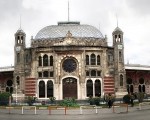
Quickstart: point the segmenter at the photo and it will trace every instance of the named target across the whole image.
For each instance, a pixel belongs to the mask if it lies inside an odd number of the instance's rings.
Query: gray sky
[[[107,35],[108,39],[109,45],[112,45],[112,33],[117,25],[117,21],[116,16],[118,16],[118,24],[124,33],[125,58],[125,64],[128,61],[133,64],[137,64],[150,65],[150,55],[149,57],[150,49],[150,18],[150,0],[70,0],[70,21],[79,21],[83,24],[88,24],[94,26],[99,29],[103,35]],[[21,16],[21,27],[26,34],[26,45],[30,47],[30,40],[31,36],[35,37],[38,31],[44,27],[50,25],[56,25],[58,21],[68,21],[68,0],[0,0],[0,66],[7,66],[14,65],[14,36],[15,32],[19,29],[20,25],[20,14]]]

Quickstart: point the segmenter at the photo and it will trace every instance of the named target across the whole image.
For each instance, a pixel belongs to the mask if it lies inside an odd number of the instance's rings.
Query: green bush
[[[140,93],[136,93],[136,96],[139,102],[139,103],[143,102],[144,97],[146,97],[146,94],[142,92],[138,92]]]
[[[73,98],[68,98],[70,99],[65,99],[61,102],[60,103],[61,106],[72,107],[78,107],[80,105],[77,104],[75,99]]]
[[[35,104],[36,98],[36,97],[31,96],[27,96],[25,99],[29,106],[33,105],[34,102]]]
[[[89,97],[89,100],[88,100],[91,106],[92,105],[98,105],[96,106],[100,105],[100,98],[98,97],[92,98],[94,97]]]
[[[131,98],[129,94],[125,95],[123,98],[123,102],[127,104],[131,104],[130,103]]]
[[[49,100],[52,105],[55,101],[57,99],[54,97],[50,97]]]
[[[12,95],[11,94],[7,92],[4,92],[0,94],[0,105],[8,105],[9,103],[9,97],[11,96],[12,99]]]

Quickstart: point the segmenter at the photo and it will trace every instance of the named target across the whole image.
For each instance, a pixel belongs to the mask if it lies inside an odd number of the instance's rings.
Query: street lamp
[[[15,92],[16,96],[16,100],[15,98],[16,105],[18,101],[17,98],[17,83],[15,84],[16,94]]]

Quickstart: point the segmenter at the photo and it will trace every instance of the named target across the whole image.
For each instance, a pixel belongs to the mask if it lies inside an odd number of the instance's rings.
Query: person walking
[[[112,96],[109,92],[108,97],[108,107],[111,108],[112,106]]]
[[[133,93],[130,94],[130,99],[131,107],[135,106],[134,105],[134,101],[135,97]]]

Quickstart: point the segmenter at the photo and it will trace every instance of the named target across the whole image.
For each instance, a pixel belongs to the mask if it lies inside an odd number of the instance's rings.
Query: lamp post
[[[16,101],[15,99],[16,105],[18,101],[17,98],[17,82],[15,86],[16,92]]]

